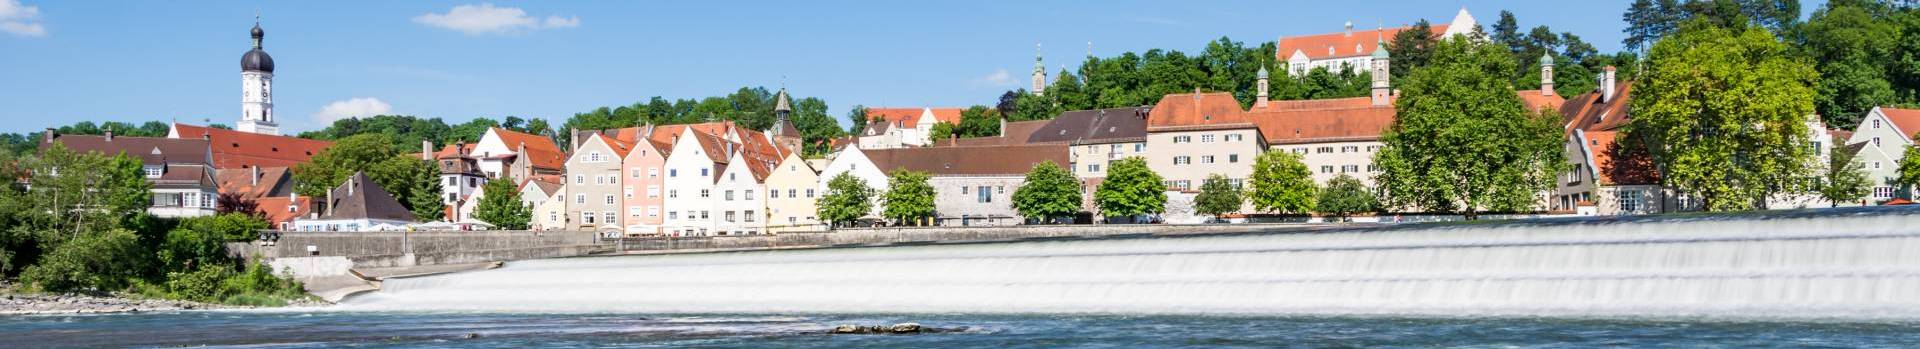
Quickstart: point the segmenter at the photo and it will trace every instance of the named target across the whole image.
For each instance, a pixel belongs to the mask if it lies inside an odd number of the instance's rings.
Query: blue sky
[[[1421,18],[1443,23],[1464,5],[1486,26],[1504,9],[1513,11],[1524,29],[1543,24],[1579,35],[1606,53],[1620,49],[1620,15],[1628,1],[1001,1],[967,2],[873,1],[684,2],[354,1],[199,1],[187,2],[0,0],[0,122],[0,132],[26,132],[83,120],[143,122],[151,120],[234,124],[239,116],[239,58],[249,47],[247,34],[257,8],[263,15],[266,50],[276,59],[276,112],[284,130],[312,130],[341,115],[376,112],[444,118],[455,123],[478,117],[545,117],[557,124],[574,113],[602,106],[630,104],[656,95],[679,98],[726,94],[742,86],[787,86],[794,95],[824,97],[837,119],[851,106],[960,106],[991,103],[1002,91],[1025,86],[1036,42],[1043,43],[1050,71],[1079,62],[1090,41],[1097,56],[1159,48],[1198,52],[1206,42],[1224,35],[1251,45],[1288,35],[1336,32],[1348,20],[1360,27],[1405,24]]]

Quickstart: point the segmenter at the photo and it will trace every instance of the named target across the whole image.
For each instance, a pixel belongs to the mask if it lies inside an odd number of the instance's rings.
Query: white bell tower
[[[272,84],[274,65],[272,58],[263,51],[262,44],[264,33],[257,20],[251,31],[253,49],[244,54],[242,61],[242,82],[243,86],[242,111],[243,115],[235,126],[237,131],[274,135],[279,135],[277,124],[273,113]]]

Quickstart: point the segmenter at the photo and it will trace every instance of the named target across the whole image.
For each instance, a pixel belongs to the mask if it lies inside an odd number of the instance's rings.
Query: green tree
[[[957,126],[948,122],[942,121],[934,124],[928,132],[928,139],[936,144],[944,143],[950,138],[957,137]]]
[[[63,144],[55,143],[37,157],[22,164],[32,174],[26,180],[27,191],[21,201],[24,206],[19,212],[19,229],[41,235],[36,238],[49,252],[62,242],[79,237],[89,232],[110,230],[121,226],[142,215],[150,204],[150,183],[146,180],[141,161],[126,154],[106,154],[70,151]]]
[[[816,203],[817,216],[835,226],[845,226],[872,212],[874,191],[864,180],[854,176],[850,173],[842,173],[829,180],[826,190]]]
[[[1311,170],[1303,163],[1302,155],[1284,151],[1268,151],[1255,159],[1253,171],[1248,181],[1250,188],[1247,194],[1255,210],[1265,212],[1292,213],[1304,213],[1312,210],[1315,194],[1318,189],[1311,176]]]
[[[1915,187],[1920,187],[1920,156],[1905,156],[1899,161],[1894,182],[1899,185],[1903,186],[1903,191],[1911,190]],[[1910,146],[1908,151],[1920,150],[1920,146]]]
[[[372,180],[421,219],[440,216],[444,207],[439,199],[440,190],[437,167],[433,163],[406,155],[392,146],[392,138],[384,134],[371,133],[346,137],[316,155],[307,163],[295,165],[292,169],[296,183],[295,191],[304,196],[324,197],[327,191],[341,184],[355,172],[366,172]]]
[[[1013,207],[1024,217],[1045,223],[1053,219],[1074,214],[1082,210],[1081,184],[1071,172],[1050,161],[1043,161],[1032,168],[1025,176],[1024,184],[1017,189],[1012,196]]]
[[[1402,96],[1395,101],[1399,116],[1381,138],[1386,147],[1374,156],[1383,171],[1377,178],[1393,205],[1436,211],[1459,211],[1472,220],[1482,210],[1514,211],[1531,209],[1536,193],[1552,188],[1554,175],[1564,162],[1557,115],[1527,110],[1510,83],[1515,63],[1503,47],[1484,45],[1466,37],[1452,37],[1437,44],[1429,67],[1415,71],[1401,84]]]
[[[1097,188],[1095,194],[1095,201],[1103,216],[1111,218],[1156,214],[1164,212],[1167,199],[1163,178],[1149,168],[1144,158],[1136,157],[1130,157],[1110,162],[1108,176]]]
[[[997,110],[985,106],[975,105],[963,111],[961,115],[961,124],[956,125],[956,131],[962,137],[984,137],[999,136],[1001,116]]]
[[[889,175],[889,189],[884,195],[882,201],[884,205],[882,216],[894,220],[898,224],[909,224],[918,225],[933,217],[935,211],[934,200],[936,193],[935,189],[929,183],[930,176],[923,172],[900,170],[896,170]]]
[[[1244,202],[1241,189],[1231,183],[1229,179],[1219,174],[1213,174],[1204,180],[1199,193],[1194,199],[1196,213],[1214,216],[1216,217],[1229,213],[1237,212]]]
[[[1746,210],[1764,206],[1766,199],[1776,193],[1801,192],[1814,174],[1807,121],[1813,114],[1814,82],[1818,77],[1808,62],[1790,56],[1787,47],[1757,25],[1728,30],[1695,20],[1654,45],[1630,106],[1633,119],[1627,130],[1628,139],[1646,142],[1664,182],[1690,198],[1697,198],[1705,209],[1715,211]]]
[[[257,232],[269,228],[269,223],[249,214],[237,213],[183,219],[178,226],[168,232],[156,254],[164,272],[188,272],[204,266],[224,266],[232,262],[227,253],[225,243],[248,241],[255,239]]]
[[[1857,154],[1840,149],[1834,149],[1830,154],[1828,163],[1823,168],[1823,173],[1816,189],[1822,198],[1830,202],[1835,206],[1843,202],[1854,202],[1866,197],[1871,193],[1872,182],[1863,165],[1857,159]]]
[[[21,276],[21,281],[39,290],[51,292],[74,292],[85,291],[102,292],[122,290],[149,268],[154,255],[145,248],[133,232],[123,229],[111,229],[83,235],[54,249],[35,264],[25,269]]]
[[[1391,40],[1389,46],[1391,60],[1389,60],[1391,79],[1397,81],[1406,78],[1408,73],[1426,65],[1430,58],[1436,35],[1432,30],[1431,25],[1425,18],[1416,22],[1408,29],[1397,32]]]
[[[1831,1],[1815,12],[1804,27],[1805,44],[1800,47],[1812,60],[1820,74],[1820,80],[1816,87],[1815,109],[1834,128],[1853,129],[1869,108],[1896,103],[1896,90],[1889,78],[1889,70],[1899,61],[1893,57],[1902,39],[1901,29],[1892,6],[1884,1]]]
[[[868,109],[862,105],[855,105],[848,113],[847,117],[849,121],[849,134],[859,135],[862,131],[866,129],[871,118],[868,113]]]
[[[492,224],[500,229],[509,230],[524,230],[528,228],[532,214],[531,208],[521,201],[512,180],[503,178],[490,181],[482,187],[482,196],[474,212],[474,218]]]
[[[1342,173],[1330,181],[1325,189],[1320,192],[1313,211],[1330,217],[1343,219],[1357,213],[1378,211],[1380,207],[1378,200],[1360,180]]]

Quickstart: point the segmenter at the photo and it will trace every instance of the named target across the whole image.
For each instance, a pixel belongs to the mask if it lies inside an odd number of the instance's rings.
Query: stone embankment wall
[[[1282,231],[1306,231],[1344,227],[1352,225],[1304,224],[1286,224],[1140,225],[1064,225],[985,227],[908,227],[840,229],[828,232],[793,232],[774,235],[627,238],[618,240],[620,249],[632,253],[684,253],[780,249],[919,244],[924,243],[984,242],[1151,235],[1219,234]]]
[[[470,263],[576,256],[607,250],[607,244],[599,240],[593,232],[549,231],[540,232],[530,231],[437,231],[433,232],[279,232],[280,236],[273,246],[263,246],[258,242],[228,244],[228,249],[234,256],[249,258],[311,260],[302,264],[313,264],[315,270],[338,270],[327,256],[350,259],[353,268],[371,268]]]

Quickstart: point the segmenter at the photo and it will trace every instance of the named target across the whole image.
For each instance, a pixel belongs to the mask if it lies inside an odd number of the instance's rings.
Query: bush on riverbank
[[[153,199],[139,159],[125,155],[108,156],[68,150],[56,143],[36,155],[18,156],[0,150],[0,178],[19,178],[25,181],[0,181],[0,285],[17,279],[20,291],[50,293],[102,295],[118,294],[203,302],[254,305],[277,305],[305,297],[298,282],[274,276],[268,268],[228,256],[225,243],[252,240],[255,232],[269,225],[256,216],[240,213],[182,219],[155,218],[146,212]]]

